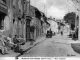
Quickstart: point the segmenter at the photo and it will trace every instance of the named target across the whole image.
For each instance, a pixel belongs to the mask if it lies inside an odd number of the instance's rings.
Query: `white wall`
[[[56,22],[52,20],[48,21],[50,23],[50,27],[53,32],[58,32],[58,26],[57,22]]]

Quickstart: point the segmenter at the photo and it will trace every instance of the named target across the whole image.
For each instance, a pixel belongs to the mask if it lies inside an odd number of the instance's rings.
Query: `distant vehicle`
[[[52,36],[53,35],[51,30],[47,30],[46,38],[47,36],[47,38],[51,38]]]

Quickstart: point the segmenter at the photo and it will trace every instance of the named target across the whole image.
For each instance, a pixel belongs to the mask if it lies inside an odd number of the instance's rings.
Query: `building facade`
[[[6,21],[8,19],[9,18],[5,16],[7,16],[8,12],[8,8],[6,4],[8,3],[4,0],[0,0],[0,33],[2,31],[3,32],[6,28],[8,24],[7,25],[4,23],[8,22],[7,23],[10,21]],[[7,30],[9,29],[8,27]],[[6,18],[6,20],[4,19]]]
[[[45,14],[40,11],[35,7],[31,6],[28,0],[0,0],[0,5],[1,3],[0,8],[0,13],[1,17],[0,20],[1,18],[0,24],[1,22],[0,26],[0,30],[3,30],[4,31],[4,35],[5,35],[12,38],[12,41],[14,37],[16,34],[18,38],[21,37],[25,39],[27,40],[25,41],[29,41],[31,39],[35,39],[42,35],[43,35],[44,31],[44,29],[45,29],[48,27],[44,28],[44,23],[46,27],[47,25],[47,24],[45,20],[43,15]]]

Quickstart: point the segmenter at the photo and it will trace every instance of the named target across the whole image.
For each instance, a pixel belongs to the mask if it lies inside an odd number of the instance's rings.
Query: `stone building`
[[[41,23],[41,13],[36,7],[30,6],[30,11],[31,13],[30,14],[32,18],[31,22],[30,23],[30,28],[31,28],[30,32],[31,34],[30,35],[31,39],[35,39],[40,36],[41,36],[41,26],[42,28]]]
[[[22,17],[23,15],[23,3],[24,5],[23,0],[0,0],[0,7],[1,5],[0,9],[1,13],[0,14],[2,16],[1,20],[0,24],[1,22],[0,27],[3,31],[4,29],[4,35],[9,36],[11,36],[13,39],[14,35],[17,35],[19,37],[23,35],[22,28],[23,30],[23,22],[24,24],[23,20],[24,21]]]
[[[0,0],[0,33],[2,30],[2,32],[9,29],[10,28],[5,28],[10,25],[8,25],[9,22],[8,17],[6,17],[8,13],[8,8],[6,4],[8,3],[4,0]],[[6,19],[6,20],[3,19],[7,18]],[[6,23],[7,21],[7,25]]]
[[[30,12],[32,19],[30,23],[30,26],[35,28],[32,29],[33,30],[34,29],[33,36],[34,34],[33,39],[35,39],[40,36],[42,36],[45,32],[45,31],[50,25],[47,21],[47,17],[43,14],[45,13],[43,13],[36,8],[37,7],[30,6],[31,9],[30,10],[31,14]],[[32,37],[32,34],[31,35]]]
[[[19,37],[21,37],[25,39],[27,40],[25,41],[29,41],[29,39],[35,39],[42,35],[43,35],[43,30],[45,29],[43,25],[46,24],[45,26],[47,26],[47,24],[45,20],[43,15],[45,14],[43,13],[37,9],[37,8],[32,6],[28,3],[26,3],[30,1],[24,0],[0,0],[0,16],[1,14],[0,20],[1,18],[0,22],[1,24],[0,25],[0,29],[4,31],[4,35],[5,35],[12,38],[12,40],[14,36],[17,35],[19,39]]]
[[[16,34],[18,37],[22,36],[20,37],[24,37],[23,34],[22,29],[24,29],[23,26],[24,21],[23,23],[24,19],[22,18],[23,14],[23,0],[10,0],[10,4],[11,3],[9,7],[10,10],[13,10],[9,13],[13,13],[10,15],[11,20],[10,18],[11,22],[11,23],[10,27],[11,25],[10,30],[10,34],[12,35],[12,39]]]

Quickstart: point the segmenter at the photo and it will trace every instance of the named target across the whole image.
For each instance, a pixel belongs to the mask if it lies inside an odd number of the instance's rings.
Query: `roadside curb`
[[[71,43],[71,46],[73,50],[79,54],[80,54],[80,43]]]
[[[19,57],[24,54],[24,53],[29,51],[30,50],[43,41],[47,40],[46,39],[44,36],[44,40],[43,38],[41,41],[33,43],[35,44],[33,45],[27,49],[21,54],[21,53],[14,58],[18,59],[18,57]]]

